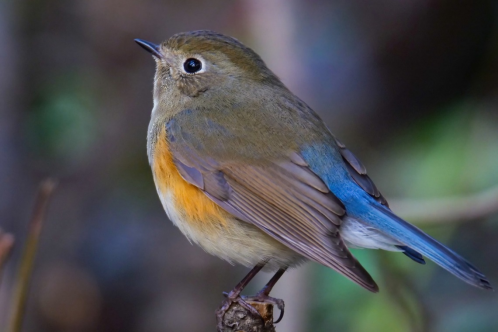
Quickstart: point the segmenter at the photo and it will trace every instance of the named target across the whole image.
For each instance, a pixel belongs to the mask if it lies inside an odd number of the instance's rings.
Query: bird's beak
[[[135,42],[144,49],[149,52],[155,57],[159,59],[163,58],[163,56],[161,53],[160,46],[150,42],[140,39],[135,39]]]

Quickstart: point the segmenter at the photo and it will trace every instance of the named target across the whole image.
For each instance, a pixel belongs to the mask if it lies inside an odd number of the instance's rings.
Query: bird
[[[371,276],[351,253],[350,248],[380,249],[402,253],[418,263],[425,264],[425,256],[468,284],[484,289],[492,289],[491,284],[483,274],[463,257],[395,214],[370,178],[363,164],[328,128],[318,115],[304,102],[289,90],[267,66],[258,54],[234,38],[209,30],[200,30],[175,34],[160,45],[140,39],[134,40],[154,57],[156,65],[153,92],[153,106],[147,137],[147,153],[158,195],[168,217],[190,241],[197,244],[208,253],[253,269],[227,295],[217,314],[219,319],[233,303],[238,303],[257,315],[256,310],[247,304],[248,299],[273,303],[279,306],[283,317],[284,301],[269,296],[271,290],[286,270],[310,260],[333,269],[371,292],[378,292],[379,288]],[[241,292],[260,270],[276,272],[262,290],[252,298],[241,296]]]

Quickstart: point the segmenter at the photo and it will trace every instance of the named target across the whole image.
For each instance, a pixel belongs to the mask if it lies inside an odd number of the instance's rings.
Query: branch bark
[[[273,305],[268,303],[260,302],[247,301],[247,303],[254,307],[261,315],[261,317],[256,317],[245,308],[237,303],[232,304],[225,314],[222,319],[222,328],[217,331],[220,332],[276,332],[273,322]]]

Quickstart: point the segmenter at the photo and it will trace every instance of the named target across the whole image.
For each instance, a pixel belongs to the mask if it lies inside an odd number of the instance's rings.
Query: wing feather
[[[334,138],[348,170],[350,174],[356,183],[365,191],[370,195],[374,197],[378,202],[388,207],[388,202],[380,192],[367,174],[367,171],[365,167],[355,155],[349,150],[346,147],[343,143],[336,138]]]
[[[296,152],[289,152],[286,157],[271,158],[251,161],[243,157],[226,160],[211,157],[217,153],[209,153],[206,146],[200,149],[201,141],[184,126],[175,125],[173,118],[166,126],[169,148],[179,172],[185,180],[202,189],[208,197],[227,211],[242,220],[253,224],[285,245],[306,257],[336,270],[371,291],[378,291],[377,286],[369,274],[352,255],[344,244],[339,231],[343,216],[346,212],[343,204],[329,189],[323,181],[307,167],[306,161]]]

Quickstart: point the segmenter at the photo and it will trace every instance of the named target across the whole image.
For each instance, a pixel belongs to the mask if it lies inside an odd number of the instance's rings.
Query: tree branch
[[[14,243],[14,238],[12,234],[3,232],[0,228],[0,284],[4,265],[9,255]]]
[[[256,308],[261,315],[261,317],[256,317],[245,308],[237,303],[232,304],[225,314],[222,319],[222,329],[217,332],[276,332],[273,322],[273,305],[268,303],[260,302],[247,301],[247,303]]]
[[[32,218],[29,224],[28,237],[25,246],[18,274],[15,293],[14,292],[12,319],[10,325],[9,331],[13,332],[17,332],[21,331],[24,314],[31,276],[38,243],[48,203],[52,193],[56,185],[53,180],[47,179],[40,184],[33,210]]]

